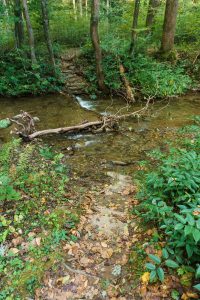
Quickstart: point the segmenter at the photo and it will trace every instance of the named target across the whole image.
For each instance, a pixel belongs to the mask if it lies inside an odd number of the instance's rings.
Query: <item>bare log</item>
[[[124,67],[121,62],[119,66],[119,67],[121,79],[124,85],[126,93],[126,98],[128,102],[133,102],[133,103],[135,102],[135,98],[133,93],[133,89],[132,89],[126,76]]]

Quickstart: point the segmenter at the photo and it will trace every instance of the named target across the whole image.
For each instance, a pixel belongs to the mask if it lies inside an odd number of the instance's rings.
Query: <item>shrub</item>
[[[8,54],[3,55],[0,61],[0,95],[7,96],[14,96],[25,95],[30,94],[37,95],[50,92],[55,92],[60,90],[62,86],[62,80],[59,74],[59,69],[58,72],[58,77],[56,78],[52,76],[48,64],[46,64],[44,60],[39,59],[37,65],[32,68],[30,59],[26,58],[26,53],[18,50],[18,51],[9,52]]]
[[[171,148],[170,152],[166,154],[155,152],[151,154],[151,158],[154,163],[149,165],[153,170],[148,169],[145,173],[143,186],[138,194],[138,198],[141,202],[137,210],[147,222],[152,221],[158,226],[160,231],[165,236],[165,248],[166,258],[170,257],[174,260],[178,267],[179,264],[198,268],[198,264],[200,260],[200,162],[199,145],[200,139],[197,133],[195,138],[185,141],[180,149]]]
[[[131,60],[125,61],[125,65],[129,71],[128,76],[133,85],[139,85],[141,91],[144,95],[148,95],[157,97],[161,97],[172,96],[182,94],[188,90],[191,85],[192,81],[189,76],[185,74],[183,69],[177,66],[172,66],[166,63],[161,63],[151,58],[142,55],[138,55],[135,59]]]
[[[71,231],[75,227],[78,217],[70,208],[67,204],[68,200],[66,196],[68,178],[67,175],[68,171],[63,154],[54,152],[50,147],[41,147],[31,144],[24,146],[20,146],[20,140],[14,140],[9,143],[3,145],[0,149],[0,204],[1,208],[0,223],[0,274],[1,278],[0,287],[0,299],[23,299],[31,295],[34,291],[41,283],[44,272],[59,260],[63,251],[63,241],[70,240],[76,241],[77,237],[73,235]],[[13,247],[12,240],[16,237],[19,241],[14,248],[15,252],[12,251]],[[22,243],[26,244],[26,250],[21,251],[23,246]],[[38,241],[37,245],[33,243],[35,237]]]

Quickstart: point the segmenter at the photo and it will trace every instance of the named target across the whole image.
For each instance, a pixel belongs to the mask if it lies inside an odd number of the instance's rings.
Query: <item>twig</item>
[[[196,62],[196,61],[200,55],[200,52],[198,52],[198,53],[193,61],[192,65],[193,63],[193,66]]]
[[[83,270],[74,269],[70,267],[66,264],[64,264],[64,267],[70,271],[70,272],[83,275],[86,276],[92,277],[93,278],[100,279],[103,278],[95,275],[93,275],[91,274],[83,271]]]

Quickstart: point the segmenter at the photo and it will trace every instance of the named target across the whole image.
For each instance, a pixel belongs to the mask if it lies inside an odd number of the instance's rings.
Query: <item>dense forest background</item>
[[[1,26],[0,39],[1,43],[0,52],[1,57],[0,86],[0,95],[11,96],[30,94],[37,94],[62,90],[63,78],[60,69],[61,62],[59,57],[70,48],[80,48],[82,55],[88,63],[85,68],[84,75],[90,82],[89,93],[95,98],[97,85],[104,91],[119,92],[124,85],[126,90],[129,85],[133,88],[132,95],[128,94],[129,98],[139,91],[146,95],[154,95],[159,97],[170,96],[183,93],[199,79],[199,50],[200,6],[198,1],[165,1],[153,0],[129,1],[115,0],[89,1],[85,0],[41,1],[32,0],[28,1],[12,0],[14,1],[2,0],[0,4],[0,20]],[[100,54],[100,70],[96,72],[102,74],[104,86],[100,83],[95,71],[94,48]],[[94,27],[94,32],[100,40],[101,48],[97,49],[91,39],[92,35],[89,24]]]

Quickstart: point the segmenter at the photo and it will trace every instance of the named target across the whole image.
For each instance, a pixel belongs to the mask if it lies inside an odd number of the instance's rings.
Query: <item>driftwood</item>
[[[28,142],[38,137],[53,134],[75,133],[79,132],[84,131],[95,133],[106,132],[116,130],[118,126],[119,121],[125,119],[129,117],[140,117],[145,114],[148,109],[151,98],[149,98],[146,103],[144,107],[134,112],[121,115],[116,114],[116,115],[100,116],[99,120],[89,122],[89,121],[81,124],[67,127],[63,127],[38,131],[36,131],[35,126],[35,122],[39,120],[37,117],[32,117],[28,112],[22,112],[18,115],[9,119],[13,123],[17,126],[15,129],[14,133],[21,137],[24,141]]]

